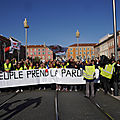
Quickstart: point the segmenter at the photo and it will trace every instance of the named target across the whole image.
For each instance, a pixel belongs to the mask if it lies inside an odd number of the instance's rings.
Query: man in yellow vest
[[[104,92],[106,95],[108,91],[111,95],[110,81],[112,78],[114,67],[115,66],[113,66],[109,63],[105,65],[105,68],[101,68],[100,71],[101,69],[101,73],[100,73],[102,77],[103,81],[103,86]]]
[[[9,72],[11,70],[12,66],[12,65],[9,61],[9,59],[6,59],[6,62],[4,64],[4,70],[5,72]]]
[[[91,85],[91,97],[94,97],[94,86],[95,72],[95,65],[93,65],[94,61],[92,59],[91,64],[89,64],[85,66],[85,70],[83,70],[83,76],[86,81],[86,93],[85,97],[88,98],[90,97],[90,92],[89,88]]]

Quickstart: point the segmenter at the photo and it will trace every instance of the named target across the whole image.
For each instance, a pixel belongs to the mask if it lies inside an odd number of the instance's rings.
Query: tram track
[[[114,120],[114,118],[101,107],[94,99],[89,99],[91,103],[97,107],[99,111],[100,111],[110,120]]]

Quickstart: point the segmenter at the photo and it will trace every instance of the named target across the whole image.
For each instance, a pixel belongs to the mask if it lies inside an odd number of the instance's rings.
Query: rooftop
[[[44,45],[29,45],[26,47],[31,48],[37,48],[44,47]]]
[[[94,46],[98,44],[96,43],[80,43],[82,44],[78,44],[78,46]],[[77,47],[77,44],[73,44],[68,47]]]

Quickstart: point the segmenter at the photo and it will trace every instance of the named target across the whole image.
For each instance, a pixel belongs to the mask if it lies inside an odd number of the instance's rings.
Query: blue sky
[[[19,40],[24,44],[25,44],[25,33],[23,25],[24,18],[26,17],[28,21],[28,23],[30,27],[28,31],[28,44],[44,44],[44,42],[48,45],[58,44],[63,46],[67,46],[76,43],[76,37],[75,37],[77,29],[79,29],[80,33],[79,43],[91,43],[98,42],[99,39],[105,35],[113,32],[112,6],[112,0],[1,0],[0,3],[0,34],[7,37],[12,36]],[[117,29],[120,30],[120,0],[116,0],[117,6],[116,5],[117,11]]]

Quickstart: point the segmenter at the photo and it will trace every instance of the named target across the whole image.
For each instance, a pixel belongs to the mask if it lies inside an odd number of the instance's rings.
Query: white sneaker
[[[23,92],[22,88],[21,91],[22,92]]]
[[[44,89],[45,90],[46,90],[45,86]]]
[[[61,90],[59,87],[59,92]]]
[[[17,91],[16,89],[16,93],[17,93],[21,90],[18,89]]]
[[[111,88],[111,92],[112,91],[115,89]]]
[[[73,90],[70,89],[69,91],[71,92]]]
[[[77,89],[75,89],[75,92],[77,92]]]
[[[41,87],[38,89],[41,90]]]

